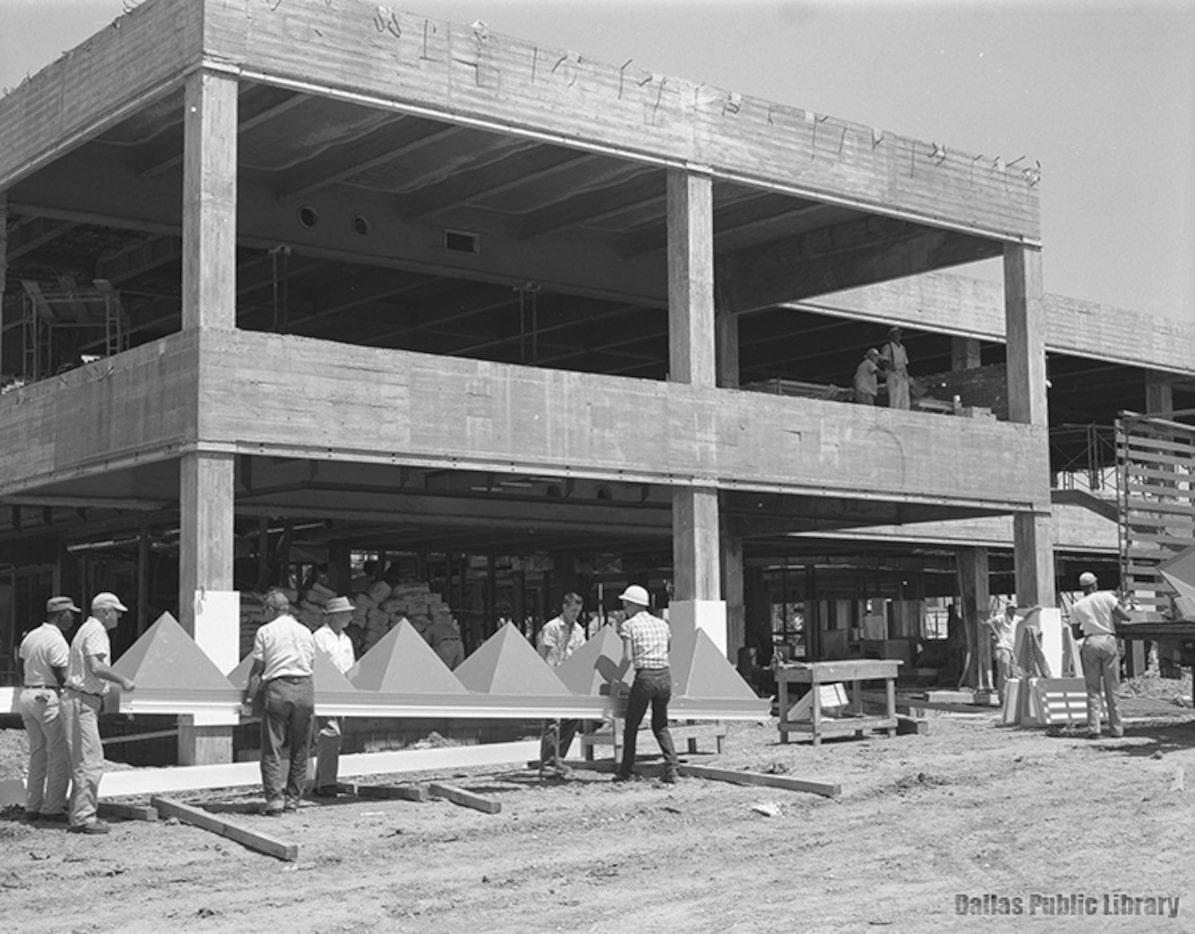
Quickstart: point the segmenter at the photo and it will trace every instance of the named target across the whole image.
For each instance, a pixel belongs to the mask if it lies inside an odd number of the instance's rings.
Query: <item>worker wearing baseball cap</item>
[[[56,595],[47,601],[45,622],[25,636],[20,645],[18,654],[23,664],[23,687],[19,699],[19,710],[28,736],[29,753],[25,811],[27,821],[67,822],[66,801],[70,778],[69,757],[61,711],[61,691],[69,659],[69,647],[63,634],[74,625],[74,614],[80,612],[70,597]]]
[[[108,825],[97,820],[98,791],[103,772],[103,752],[98,725],[98,715],[112,683],[127,691],[134,691],[135,683],[111,668],[111,650],[108,632],[119,624],[120,615],[128,610],[112,592],[102,592],[93,596],[91,616],[80,626],[71,643],[62,709],[73,782],[70,809],[70,832],[101,834],[108,833]]]
[[[679,763],[668,727],[668,709],[672,688],[669,665],[670,630],[667,622],[650,614],[647,590],[639,585],[629,585],[620,596],[627,618],[619,625],[618,632],[624,643],[624,657],[628,657],[636,672],[627,702],[622,760],[613,781],[622,782],[632,780],[638,730],[649,705],[652,712],[651,727],[664,758],[664,782],[671,784],[677,781]]]
[[[1118,703],[1119,671],[1119,650],[1114,621],[1121,602],[1113,591],[1099,590],[1096,574],[1085,570],[1078,579],[1084,595],[1071,606],[1071,624],[1079,627],[1084,637],[1080,650],[1087,700],[1088,737],[1099,738],[1101,734],[1101,687],[1110,735],[1115,738],[1123,736],[1123,727]]]

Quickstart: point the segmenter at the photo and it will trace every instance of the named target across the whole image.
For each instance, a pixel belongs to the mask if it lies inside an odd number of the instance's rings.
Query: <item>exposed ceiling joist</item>
[[[475,201],[543,180],[563,171],[577,168],[599,157],[593,154],[540,145],[517,150],[501,159],[459,172],[448,178],[397,198],[394,203],[398,214],[408,220],[414,220],[469,204]]]
[[[41,217],[29,217],[22,220],[8,237],[7,248],[7,264],[10,266],[23,257],[56,240],[77,226],[75,222]]]
[[[660,170],[634,167],[618,183],[591,189],[563,199],[525,215],[520,226],[518,237],[523,240],[544,236],[566,228],[580,226],[636,208],[650,201],[658,201],[663,211],[666,191],[666,175]]]
[[[435,123],[402,117],[360,137],[337,146],[282,173],[275,189],[279,200],[293,200],[345,180],[374,167],[395,161],[405,155],[465,131],[465,127]]]
[[[251,84],[240,95],[238,101],[238,134],[243,134],[295,108],[307,100],[306,95],[283,89]],[[153,139],[138,148],[134,156],[135,172],[139,178],[151,178],[181,165],[183,160],[184,126],[181,120],[169,125]]]

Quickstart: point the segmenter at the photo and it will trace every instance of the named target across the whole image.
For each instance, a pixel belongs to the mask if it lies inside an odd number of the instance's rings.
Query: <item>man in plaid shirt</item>
[[[652,710],[651,727],[664,757],[665,769],[662,779],[665,783],[676,783],[678,776],[678,760],[668,726],[668,706],[672,690],[669,666],[670,630],[667,622],[648,613],[649,598],[644,587],[631,584],[620,596],[627,617],[617,629],[624,642],[624,656],[628,656],[636,672],[627,703],[622,761],[613,781],[624,782],[632,779],[638,731],[649,704]]]

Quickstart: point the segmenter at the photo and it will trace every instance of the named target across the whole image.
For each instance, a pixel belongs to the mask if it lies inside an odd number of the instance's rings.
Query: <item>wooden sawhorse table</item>
[[[788,743],[788,734],[792,732],[811,734],[813,745],[819,745],[823,736],[853,733],[860,735],[867,729],[885,729],[889,737],[896,736],[895,681],[901,661],[893,659],[867,659],[817,662],[797,662],[781,664],[774,669],[778,687],[779,715],[778,727],[782,743]],[[850,683],[852,701],[847,717],[823,718],[818,687],[822,685],[840,682]],[[809,721],[791,721],[787,719],[790,708],[788,690],[789,683],[811,684],[811,717]],[[867,716],[863,713],[861,681],[885,680],[887,714]]]

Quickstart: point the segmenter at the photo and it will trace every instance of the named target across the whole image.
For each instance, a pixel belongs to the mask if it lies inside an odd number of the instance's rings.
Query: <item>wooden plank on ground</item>
[[[429,792],[433,795],[445,798],[453,803],[478,810],[490,814],[500,813],[501,803],[458,787],[441,783],[431,783],[428,787]]]
[[[231,823],[202,810],[165,797],[156,796],[151,799],[151,805],[162,815],[174,817],[181,821],[231,839],[247,847],[286,861],[295,861],[298,857],[299,848],[297,844],[284,841]]]
[[[348,783],[341,782],[338,786],[341,791],[358,797],[376,799],[397,799],[421,802],[427,802],[430,796],[426,787],[422,785],[371,785]]]
[[[114,818],[128,820],[157,821],[159,816],[157,809],[152,806],[137,805],[112,802],[99,802],[97,810],[100,817],[107,818]]]
[[[834,797],[841,794],[841,785],[810,781],[788,776],[746,772],[702,766],[681,765],[678,770],[682,776],[729,782],[740,784],[774,787],[788,790],[808,792],[828,797]]]

